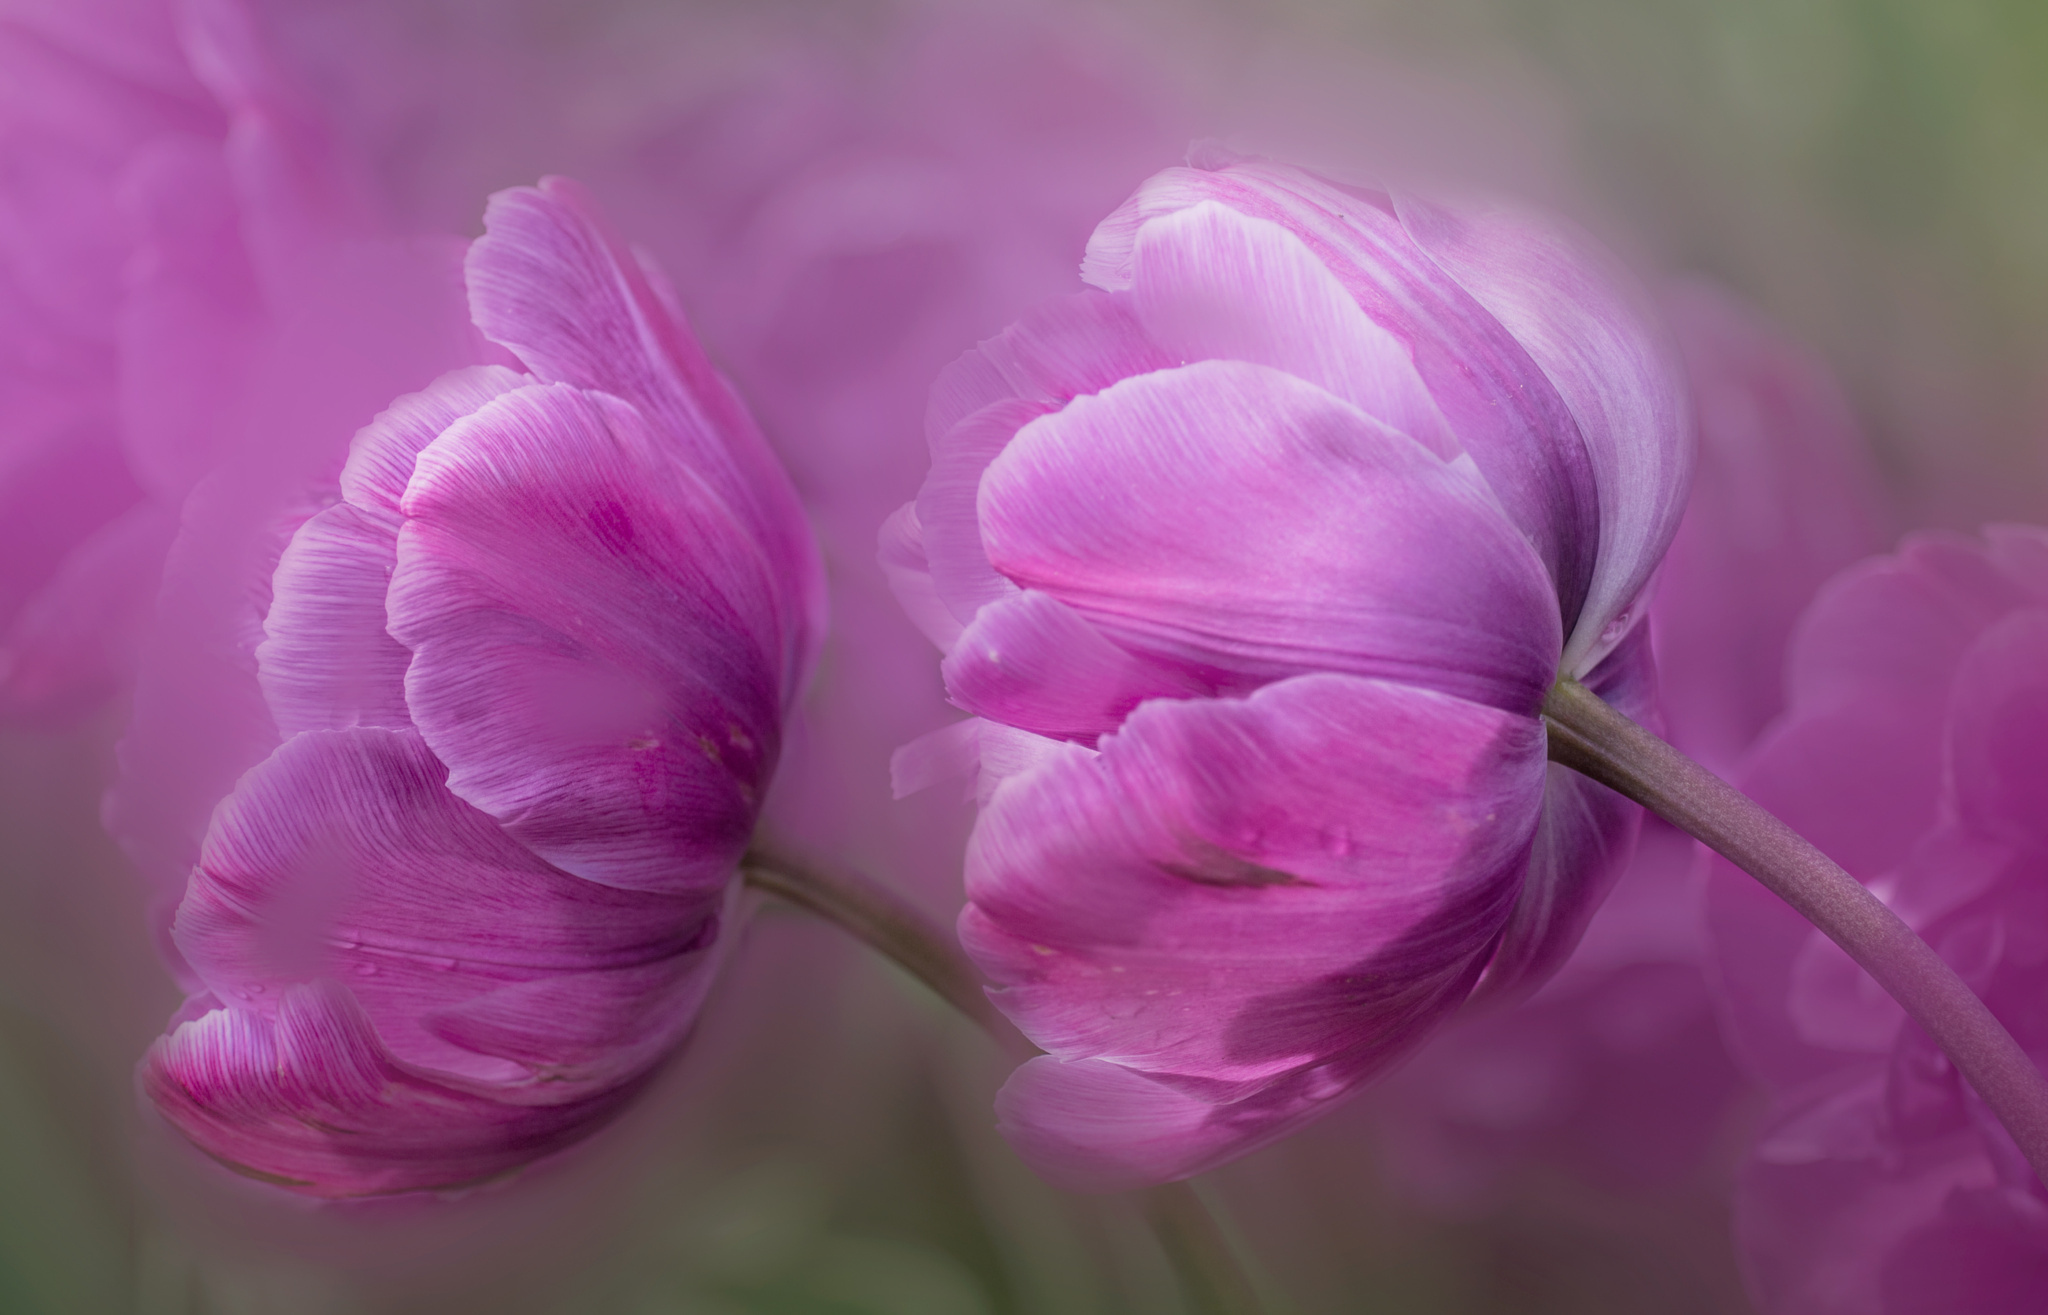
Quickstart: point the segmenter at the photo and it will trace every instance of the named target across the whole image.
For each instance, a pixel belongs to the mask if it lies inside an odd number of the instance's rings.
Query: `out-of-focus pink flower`
[[[243,773],[213,810],[170,932],[195,994],[142,1066],[143,1088],[186,1137],[235,1168],[323,1196],[441,1187],[500,1175],[587,1133],[629,1097],[690,1024],[719,955],[729,894],[822,626],[820,570],[793,493],[739,401],[710,367],[659,282],[609,235],[579,189],[554,181],[495,197],[466,266],[476,328],[525,367],[473,366],[400,400],[357,435],[327,496],[241,520],[254,528],[225,550],[205,518],[259,501],[238,467],[225,468],[193,506],[173,577],[225,576],[242,624],[213,635],[219,662],[149,673],[216,711],[238,710]],[[148,822],[207,802],[188,789],[149,799],[185,766],[180,738],[144,721],[126,748],[122,816]],[[236,571],[270,562],[268,588]]]
[[[434,341],[455,340],[459,322],[434,316],[435,287],[453,288],[453,249],[380,240],[361,192],[272,66],[244,11],[232,0],[12,0],[0,14],[0,167],[6,179],[0,226],[0,603],[0,715],[50,718],[93,704],[126,677],[182,500],[205,472],[239,445],[272,441],[277,394],[296,393],[302,417],[331,402],[368,403],[424,381],[405,372]]]
[[[907,606],[944,649],[948,693],[979,718],[905,754],[906,787],[950,750],[975,753],[988,799],[968,855],[967,948],[998,983],[997,1002],[1049,1055],[1019,1069],[998,1103],[1012,1141],[1056,1180],[1099,1188],[1186,1176],[1284,1134],[1405,1053],[1462,1001],[1489,965],[1497,990],[1533,986],[1567,955],[1632,836],[1633,808],[1547,765],[1537,706],[1561,670],[1631,705],[1647,685],[1647,653],[1633,609],[1681,510],[1692,443],[1679,384],[1602,262],[1583,245],[1521,214],[1442,209],[1340,186],[1274,162],[1216,160],[1159,174],[1096,230],[1082,272],[1099,290],[1047,306],[962,359],[936,385],[928,421],[934,466],[919,497],[885,529],[884,554]]]
[[[1789,711],[1756,749],[1744,787],[1879,894],[1959,971],[2038,1062],[2048,1061],[2048,1023],[2038,1005],[2048,987],[2048,530],[2002,525],[1973,540],[1940,533],[1910,537],[1896,555],[1870,560],[1833,580],[1799,626],[1789,667]],[[1776,1109],[1744,1165],[1735,1226],[1754,1295],[1771,1315],[1955,1312],[1962,1315],[2017,1315],[2048,1303],[2048,1199],[2022,1157],[1929,1039],[1841,951],[1741,874],[1716,864],[1707,892],[1716,979],[1736,1055],[1773,1093]]]
[[[1669,825],[1651,817],[1627,872],[1595,916],[1570,963],[1523,1009],[1482,1012],[1439,1040],[1383,1088],[1371,1110],[1383,1160],[1422,1194],[1445,1206],[1464,1207],[1531,1162],[1562,1168],[1611,1191],[1652,1191],[1700,1174],[1747,1088],[1720,1040],[1706,974],[1697,846]],[[1648,615],[1658,669],[1658,705],[1668,738],[1695,758],[1729,771],[1783,704],[1782,675],[1792,625],[1827,578],[1878,548],[1881,515],[1865,444],[1827,367],[1729,296],[1706,283],[1688,282],[1668,291],[1662,303],[1682,356],[1698,421],[1699,459],[1686,510],[1653,589]]]

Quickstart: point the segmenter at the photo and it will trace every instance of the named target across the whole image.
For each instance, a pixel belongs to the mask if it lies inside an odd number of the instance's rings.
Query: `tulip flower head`
[[[1525,991],[1563,961],[1633,839],[1634,806],[1547,762],[1541,700],[1559,674],[1581,678],[1622,707],[1641,705],[1650,675],[1637,602],[1682,509],[1692,454],[1682,387],[1606,263],[1588,244],[1516,212],[1441,208],[1344,186],[1272,161],[1209,158],[1153,177],[1093,234],[1082,271],[1095,290],[1043,308],[960,360],[935,386],[928,428],[934,466],[918,498],[885,529],[883,555],[905,604],[942,648],[948,693],[979,719],[904,751],[898,783],[912,789],[963,749],[978,763],[984,807],[970,846],[961,934],[1003,1009],[1047,1054],[1022,1066],[998,1099],[1005,1132],[1044,1173],[1069,1185],[1107,1189],[1184,1177],[1282,1136],[1411,1050],[1474,990]]]
[[[232,1167],[315,1195],[344,1196],[459,1185],[502,1174],[581,1137],[620,1107],[688,1029],[721,952],[736,868],[776,763],[783,718],[806,677],[820,628],[820,569],[791,489],[739,402],[711,368],[658,284],[608,233],[579,189],[556,179],[494,197],[465,267],[474,324],[522,365],[463,369],[398,402],[357,435],[325,504],[298,511],[246,634],[243,696],[269,720],[269,747],[213,810],[170,932],[195,994],[141,1066],[144,1090],[181,1133]]]

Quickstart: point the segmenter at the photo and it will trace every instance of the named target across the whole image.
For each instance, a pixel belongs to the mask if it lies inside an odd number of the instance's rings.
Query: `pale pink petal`
[[[1583,677],[1626,633],[1632,611],[1677,528],[1689,489],[1695,453],[1692,420],[1683,377],[1670,351],[1648,331],[1646,299],[1590,239],[1546,218],[1504,207],[1441,207],[1403,198],[1396,203],[1402,222],[1421,247],[1497,318],[1541,367],[1577,419],[1577,435],[1591,459],[1598,505],[1598,555],[1585,603],[1571,618],[1562,670]]]
[[[982,477],[979,521],[992,563],[1005,577],[1060,599],[1120,647],[1241,687],[1312,670],[1396,678],[1504,708],[1532,713],[1555,674],[1558,624],[1554,593],[1534,554],[1484,490],[1422,447],[1319,388],[1266,367],[1236,362],[1207,362],[1129,379],[1028,425]]]
[[[1249,217],[1216,202],[1205,202],[1146,223],[1139,231],[1133,256],[1131,296],[1148,335],[1179,363],[1208,359],[1241,360],[1274,367],[1321,387],[1448,460],[1462,451],[1418,374],[1406,343],[1368,317],[1340,282],[1303,241],[1277,222]]]
[[[923,541],[922,527],[915,502],[902,505],[884,521],[878,537],[878,559],[890,590],[913,623],[941,652],[950,648],[964,628],[939,596]]]
[[[1157,173],[1095,231],[1083,262],[1083,280],[1107,290],[1128,289],[1135,278],[1138,235],[1151,221],[1209,202],[1283,226],[1300,239],[1343,285],[1366,316],[1407,347],[1417,372],[1447,424],[1551,573],[1563,615],[1577,616],[1593,576],[1602,510],[1594,465],[1570,410],[1540,366],[1504,326],[1416,243],[1397,217],[1392,198],[1341,187],[1292,166],[1256,159],[1220,159]]]
[[[1176,1154],[1097,1138],[1125,1116],[1102,1108],[1080,1124],[1062,1122],[1070,1105],[1009,1102],[1005,1115],[1024,1148],[1062,1146],[1046,1168],[1094,1165],[1094,1186],[1185,1176],[1272,1138],[1400,1056],[1463,1000],[1505,922],[1536,825],[1544,763],[1537,722],[1425,690],[1337,675],[1313,675],[1275,684],[1244,700],[1159,701],[1141,706],[1093,757],[1067,757],[1010,779],[997,789],[971,840],[962,940],[995,985],[996,1003],[1058,1061],[1104,1061],[1174,1086],[1215,1106]],[[1155,1101],[1149,1085],[1118,1082],[1143,1105]]]
[[[1137,704],[1153,697],[1186,698],[1214,693],[1214,686],[1174,664],[1160,662],[1126,650],[1107,639],[1075,611],[1047,594],[1028,589],[983,607],[941,664],[948,693],[957,705],[981,717],[1029,732],[1092,744],[1098,736],[1117,727]]]
[[[914,505],[934,592],[958,624],[966,625],[983,605],[1016,592],[1016,585],[999,574],[988,561],[976,501],[984,473],[1024,425],[1052,410],[1045,402],[1010,399],[991,404],[964,419],[933,444],[933,464]]]

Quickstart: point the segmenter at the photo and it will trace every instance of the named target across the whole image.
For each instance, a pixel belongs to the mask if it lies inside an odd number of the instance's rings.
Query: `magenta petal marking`
[[[543,863],[484,815],[443,789],[446,771],[413,733],[366,729],[299,734],[248,775],[217,813],[173,930],[185,958],[218,998],[233,1007],[268,1014],[290,984],[329,976],[347,982],[389,1047],[405,1061],[475,1080],[517,1084],[536,1077],[528,1068],[570,1069],[607,1045],[607,1032],[576,1033],[578,1020],[601,1026],[618,1003],[559,1016],[552,1033],[565,1049],[550,1056],[528,1044],[515,1053],[456,1048],[426,1020],[511,985],[577,977],[604,994],[617,994],[610,970],[649,969],[640,1008],[668,1015],[675,1001],[697,989],[688,979],[717,925],[721,893],[685,898],[624,891],[572,877]]]
[[[549,384],[507,394],[451,427],[423,453],[405,498],[398,566],[388,598],[389,630],[415,654],[405,684],[412,719],[450,770],[449,789],[492,815],[540,856],[580,876],[631,889],[679,891],[722,889],[746,841],[778,752],[782,665],[775,600],[785,584],[720,499],[669,453],[634,409],[614,398]]]
[[[1567,641],[1563,671],[1582,677],[1617,643],[1625,628],[1624,614],[1637,600],[1676,530],[1687,498],[1695,452],[1684,380],[1661,344],[1643,330],[1649,320],[1623,274],[1589,239],[1532,215],[1501,208],[1452,210],[1401,198],[1396,207],[1408,233],[1496,317],[1539,364],[1577,419],[1577,431],[1590,455],[1598,496],[1598,556],[1588,594]]]
[[[394,1060],[348,990],[331,981],[287,988],[271,1016],[221,1008],[181,1024],[152,1046],[141,1067],[141,1087],[168,1120],[203,1150],[240,1172],[321,1196],[346,1197],[468,1185],[502,1175],[591,1133],[629,1100],[638,1084],[623,1084],[573,1104],[529,1105],[503,1103],[459,1084],[441,1084]]]
[[[1242,686],[1317,670],[1394,678],[1516,711],[1534,712],[1555,673],[1559,624],[1552,586],[1530,547],[1481,486],[1417,444],[1319,388],[1270,368],[1238,362],[1205,362],[1130,379],[1031,423],[997,457],[981,480],[979,525],[992,562],[1007,578],[1065,602],[1119,646]]]
[[[941,664],[948,692],[959,706],[990,720],[1046,736],[1072,739],[1092,745],[1098,736],[1116,727],[1140,702],[1155,697],[1184,698],[1213,693],[1214,685],[1189,671],[1127,651],[1108,640],[1075,611],[1045,593],[1027,590],[984,606]]]
[[[1142,705],[1093,757],[1053,760],[998,787],[970,842],[963,943],[997,985],[993,999],[1058,1061],[1103,1060],[1176,1086],[1215,1107],[1172,1171],[1189,1174],[1276,1136],[1406,1052],[1463,1000],[1505,922],[1538,820],[1544,767],[1541,729],[1536,720],[1407,686],[1321,674],[1273,684],[1244,700],[1159,701]],[[1107,1176],[1144,1179],[1160,1149],[1091,1142],[1090,1128],[1064,1125],[1060,1106],[1040,1108],[1012,1099],[1006,1114],[1025,1148],[1046,1137],[1085,1151]]]
[[[811,649],[823,629],[823,585],[816,550],[792,486],[743,405],[709,362],[668,293],[608,229],[588,195],[570,180],[549,177],[537,188],[513,188],[492,197],[485,214],[486,235],[471,246],[466,265],[473,320],[484,335],[512,350],[538,377],[615,394],[646,414],[661,445],[702,479],[735,513],[785,582],[770,599],[774,614],[783,616],[792,694],[809,668]]]

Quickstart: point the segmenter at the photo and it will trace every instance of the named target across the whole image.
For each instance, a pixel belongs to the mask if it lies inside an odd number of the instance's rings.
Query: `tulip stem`
[[[745,883],[834,924],[903,969],[977,1025],[1009,1056],[1020,1060],[1037,1053],[988,1000],[977,973],[953,941],[907,901],[871,879],[851,870],[801,862],[757,848],[745,855],[740,867]],[[1141,1194],[1140,1206],[1197,1315],[1262,1315],[1264,1308],[1230,1241],[1201,1197],[1184,1181],[1154,1187]]]
[[[1623,794],[1685,831],[1745,870],[1839,945],[1881,985],[1934,1040],[2002,1123],[2043,1182],[2048,1182],[2048,1082],[1996,1017],[1934,950],[1869,890],[1775,816],[1568,677],[1550,688],[1542,707],[1551,759]]]
[[[786,856],[756,849],[745,856],[741,870],[747,884],[815,915],[846,932],[905,971],[987,1033],[1004,1051],[1021,1056],[1034,1052],[990,1002],[975,971],[958,949],[919,911],[895,893],[859,873],[792,861]]]

